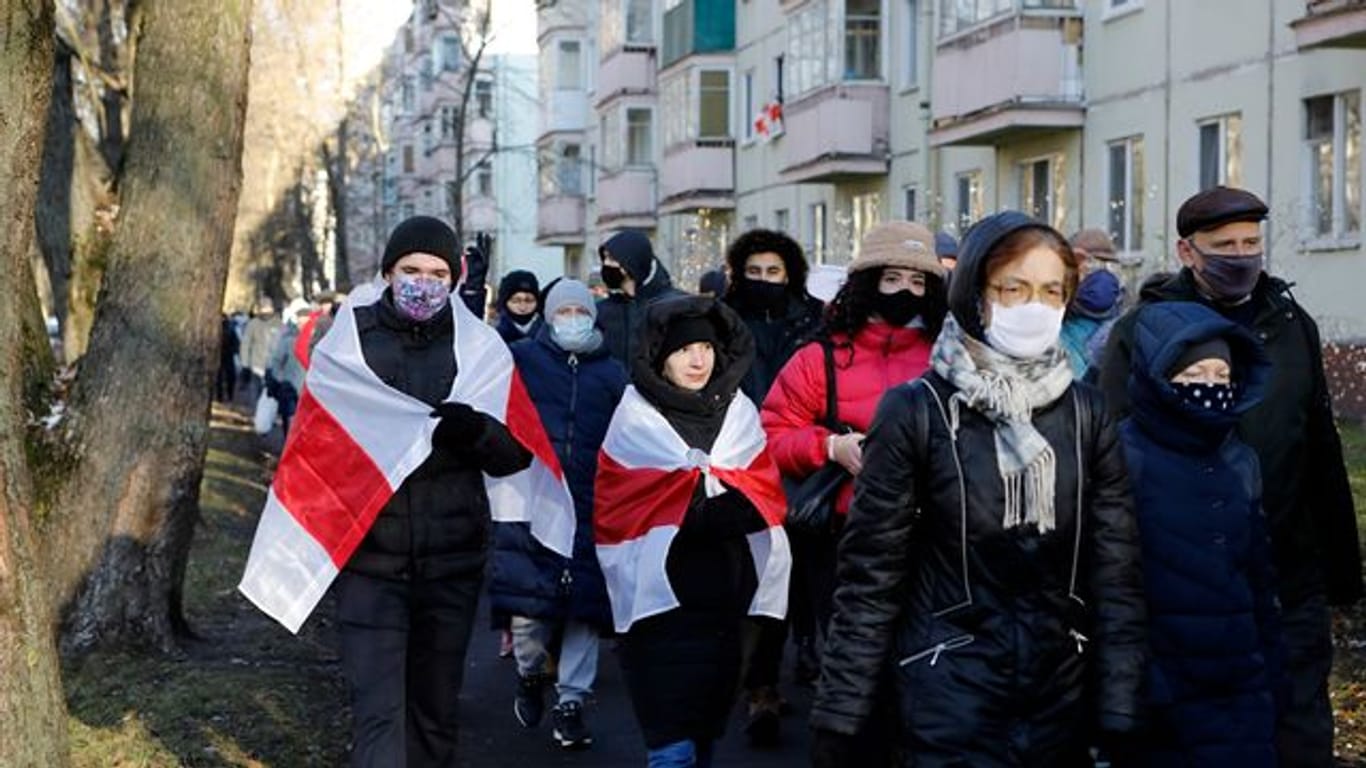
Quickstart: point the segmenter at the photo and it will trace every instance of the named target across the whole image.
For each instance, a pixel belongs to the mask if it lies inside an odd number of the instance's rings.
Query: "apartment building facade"
[[[1132,278],[1174,266],[1174,211],[1187,196],[1218,183],[1245,186],[1266,198],[1273,211],[1267,230],[1270,269],[1291,280],[1332,339],[1366,339],[1366,319],[1354,292],[1366,274],[1361,228],[1363,215],[1362,92],[1366,84],[1366,0],[681,0],[541,0],[541,145],[551,150],[568,135],[577,143],[578,172],[570,155],[542,152],[540,168],[574,179],[578,195],[541,195],[537,239],[565,248],[567,269],[581,275],[596,266],[595,244],[621,226],[645,228],[684,285],[700,268],[721,263],[725,241],[754,226],[781,228],[800,240],[814,261],[841,264],[852,256],[862,232],[883,218],[913,218],[957,234],[984,214],[1007,207],[1024,210],[1066,232],[1094,226],[1110,231],[1131,266]],[[547,120],[547,85],[555,103]]]

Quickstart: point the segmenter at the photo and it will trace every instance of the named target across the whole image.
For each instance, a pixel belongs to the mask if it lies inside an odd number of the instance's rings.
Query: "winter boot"
[[[581,703],[573,700],[561,702],[552,709],[553,735],[558,744],[563,748],[568,750],[577,749],[585,749],[591,746],[593,740],[591,733],[584,723]]]
[[[534,674],[520,677],[514,701],[514,713],[519,723],[525,728],[532,728],[539,724],[543,716],[545,706],[544,697],[546,686],[546,679],[543,675]]]

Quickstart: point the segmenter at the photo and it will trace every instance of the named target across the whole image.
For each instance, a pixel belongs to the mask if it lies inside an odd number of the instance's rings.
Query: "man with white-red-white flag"
[[[352,766],[454,766],[458,694],[485,564],[491,509],[502,519],[526,522],[539,541],[560,554],[570,553],[575,526],[572,502],[557,460],[501,339],[450,295],[459,275],[459,243],[448,225],[431,217],[412,217],[395,227],[381,261],[383,281],[355,290],[314,352],[295,422],[278,467],[239,589],[257,606],[295,633],[335,579],[342,670],[348,685],[353,724]]]
[[[738,388],[755,355],[753,339],[733,310],[709,297],[677,297],[657,301],[648,308],[632,365],[632,382],[613,416],[600,455],[595,491],[595,538],[617,631],[623,633],[620,656],[630,698],[653,765],[707,765],[737,694],[742,656],[742,627],[746,615],[785,616],[791,558],[784,529],[785,499],[755,406]]]

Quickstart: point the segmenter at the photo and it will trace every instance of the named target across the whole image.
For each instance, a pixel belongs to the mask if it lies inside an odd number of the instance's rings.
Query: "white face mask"
[[[574,352],[586,351],[593,341],[594,335],[594,322],[592,318],[583,314],[574,314],[565,316],[553,316],[551,324],[552,334],[557,344],[567,351]]]
[[[1013,307],[1004,307],[992,301],[990,309],[991,321],[985,332],[985,339],[992,348],[1014,358],[1037,358],[1057,345],[1065,313],[1065,308],[1053,308],[1039,302],[1032,302]]]

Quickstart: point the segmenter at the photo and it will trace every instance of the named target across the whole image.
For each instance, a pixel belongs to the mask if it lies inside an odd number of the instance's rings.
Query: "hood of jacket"
[[[720,418],[729,405],[754,359],[754,341],[749,331],[735,312],[712,297],[684,295],[662,299],[650,305],[646,311],[645,324],[631,365],[632,381],[643,396],[657,407],[668,417],[672,414],[687,414]],[[715,326],[718,341],[715,346],[715,365],[712,376],[706,387],[699,392],[686,391],[670,383],[654,368],[653,361],[659,356],[669,326],[682,318],[705,317]]]
[[[1136,423],[1155,439],[1181,449],[1210,449],[1223,442],[1236,426],[1241,416],[1262,401],[1270,375],[1270,364],[1258,341],[1241,326],[1202,304],[1182,301],[1164,301],[1141,307],[1135,318],[1133,353],[1127,387]],[[1169,380],[1168,371],[1191,346],[1219,337],[1229,344],[1236,400],[1233,409],[1223,412],[1201,409],[1183,401]]]
[[[1047,225],[1023,213],[1016,211],[1003,211],[980,220],[969,229],[961,242],[957,261],[948,290],[949,310],[961,328],[969,335],[979,340],[984,340],[985,332],[981,317],[987,257],[997,243],[1017,231],[1029,228],[1050,229]]]
[[[649,239],[643,232],[636,230],[624,230],[605,241],[599,248],[600,259],[608,254],[619,263],[626,272],[636,282],[636,299],[648,299],[661,293],[672,287],[671,275],[655,255]]]

